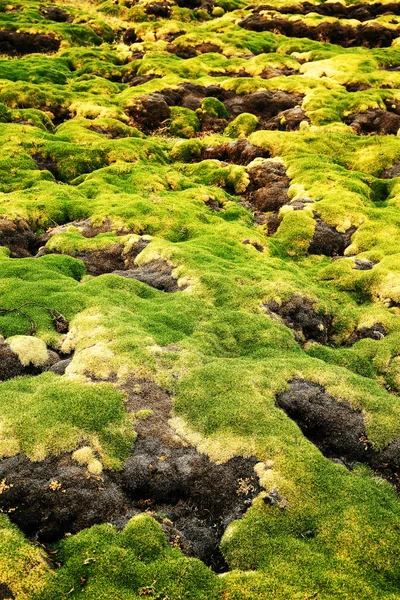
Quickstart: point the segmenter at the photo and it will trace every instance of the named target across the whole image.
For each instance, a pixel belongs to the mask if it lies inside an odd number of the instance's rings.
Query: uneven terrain
[[[400,600],[400,5],[396,2],[270,0],[267,4],[242,0],[0,0],[0,599],[33,600],[138,600]]]

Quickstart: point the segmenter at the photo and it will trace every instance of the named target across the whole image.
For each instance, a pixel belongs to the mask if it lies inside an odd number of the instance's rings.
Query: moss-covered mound
[[[0,1],[0,598],[39,600],[86,598],[94,600],[307,600],[400,600],[400,40],[400,8],[391,0],[334,2],[215,0]]]

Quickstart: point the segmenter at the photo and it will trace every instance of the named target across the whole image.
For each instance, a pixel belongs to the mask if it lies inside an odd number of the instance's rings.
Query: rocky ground
[[[320,2],[273,0],[266,4],[236,0],[71,0],[0,0],[0,599],[33,600],[66,599],[117,600],[400,600],[400,251],[400,6],[394,2]]]

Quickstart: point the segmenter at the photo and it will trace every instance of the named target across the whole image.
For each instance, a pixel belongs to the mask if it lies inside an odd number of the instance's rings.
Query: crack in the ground
[[[399,37],[400,33],[400,28],[392,29],[379,24],[353,26],[336,22],[324,22],[314,26],[310,26],[300,20],[294,21],[277,16],[267,17],[254,12],[238,24],[245,29],[258,32],[263,32],[268,31],[277,34],[281,34],[287,37],[306,38],[317,41],[339,45],[346,48],[350,47],[363,46],[370,48],[388,47],[392,44],[393,40]]]
[[[230,522],[241,517],[262,489],[253,468],[258,461],[254,458],[235,457],[222,464],[217,464],[175,435],[168,424],[172,404],[170,396],[153,382],[133,379],[125,388],[128,393],[127,409],[136,412],[147,410],[149,416],[137,420],[138,437],[130,457],[121,472],[104,472],[101,476],[90,473],[67,454],[49,457],[39,462],[33,462],[21,455],[0,460],[0,480],[4,480],[3,491],[0,495],[0,509],[31,539],[46,543],[53,543],[68,533],[74,533],[98,523],[108,522],[122,528],[133,515],[146,511],[160,522],[171,544],[179,547],[188,555],[197,557],[218,572],[226,570],[227,566],[219,549],[219,542],[224,531]]]
[[[356,462],[365,463],[395,486],[400,493],[400,439],[395,440],[381,451],[374,450],[368,439],[363,415],[361,410],[355,409],[346,401],[338,401],[326,392],[324,388],[320,385],[304,379],[294,379],[289,382],[289,388],[276,396],[276,405],[286,412],[288,416],[296,422],[305,436],[318,447],[324,456],[349,468]]]

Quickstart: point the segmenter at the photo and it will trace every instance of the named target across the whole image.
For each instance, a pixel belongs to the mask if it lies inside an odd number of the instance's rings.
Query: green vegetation
[[[239,24],[256,5],[234,0],[190,8],[168,1],[168,14],[154,12],[151,0],[72,2],[0,1],[0,32],[53,36],[61,45],[52,52],[4,52],[0,61],[0,310],[21,306],[37,325],[36,338],[26,338],[30,320],[19,311],[0,311],[0,332],[24,365],[44,365],[49,348],[73,357],[63,377],[47,372],[0,382],[0,458],[22,454],[35,461],[68,452],[93,475],[122,468],[135,442],[135,419],[126,409],[123,387],[130,378],[153,380],[173,395],[175,430],[217,462],[236,456],[256,456],[264,490],[245,514],[227,527],[220,546],[230,571],[220,576],[168,544],[159,524],[147,513],[133,517],[121,532],[106,522],[61,540],[52,549],[57,565],[46,560],[44,551],[9,522],[13,515],[0,515],[0,583],[8,586],[17,600],[49,600],[55,598],[187,600],[399,600],[400,503],[392,486],[363,465],[356,465],[352,471],[325,458],[274,401],[294,377],[321,384],[334,398],[362,411],[369,443],[377,452],[400,437],[400,262],[399,245],[400,167],[391,179],[383,173],[400,161],[400,136],[385,130],[357,131],[351,119],[356,115],[379,110],[392,120],[400,116],[400,37],[387,47],[345,47],[327,42],[248,30]],[[231,144],[242,139],[283,163],[290,180],[287,203],[260,216],[250,201],[252,169],[264,165],[260,157],[248,161],[205,158],[210,150]],[[129,269],[161,260],[169,264],[180,289],[173,294],[109,272],[96,277],[87,274],[84,259],[118,246],[123,262],[142,239],[148,243],[132,260]],[[295,294],[312,300],[319,314],[333,315],[328,343],[300,343],[293,330],[266,310],[267,302],[281,303]],[[290,108],[305,112],[295,130],[285,130],[286,117],[272,128],[265,111],[229,109],[229,104],[258,93],[297,95]],[[308,253],[316,230],[315,214],[341,234],[355,228],[343,257]],[[159,103],[162,90],[168,90],[169,116],[160,122],[150,112],[146,129],[131,114],[151,94]],[[4,232],[11,222],[19,232],[32,231],[47,253],[35,258],[37,248],[15,253]],[[381,323],[387,334],[383,339],[357,339],[353,345],[346,343],[353,332]],[[315,14],[280,15],[313,26],[322,22],[347,24],[347,20]],[[69,332],[58,332],[45,306],[59,312],[69,321]],[[274,488],[288,503],[283,510],[262,500]],[[43,9],[58,6],[68,13],[65,21],[51,20]],[[369,22],[395,28],[387,15]],[[187,84],[186,100],[169,100]],[[268,234],[268,217],[277,218],[277,230]],[[357,269],[355,259],[374,263],[370,269]],[[129,39],[122,34],[133,28],[137,37]],[[270,0],[277,10],[289,3]],[[294,202],[310,201],[297,211]],[[94,229],[85,234],[83,222]]]

